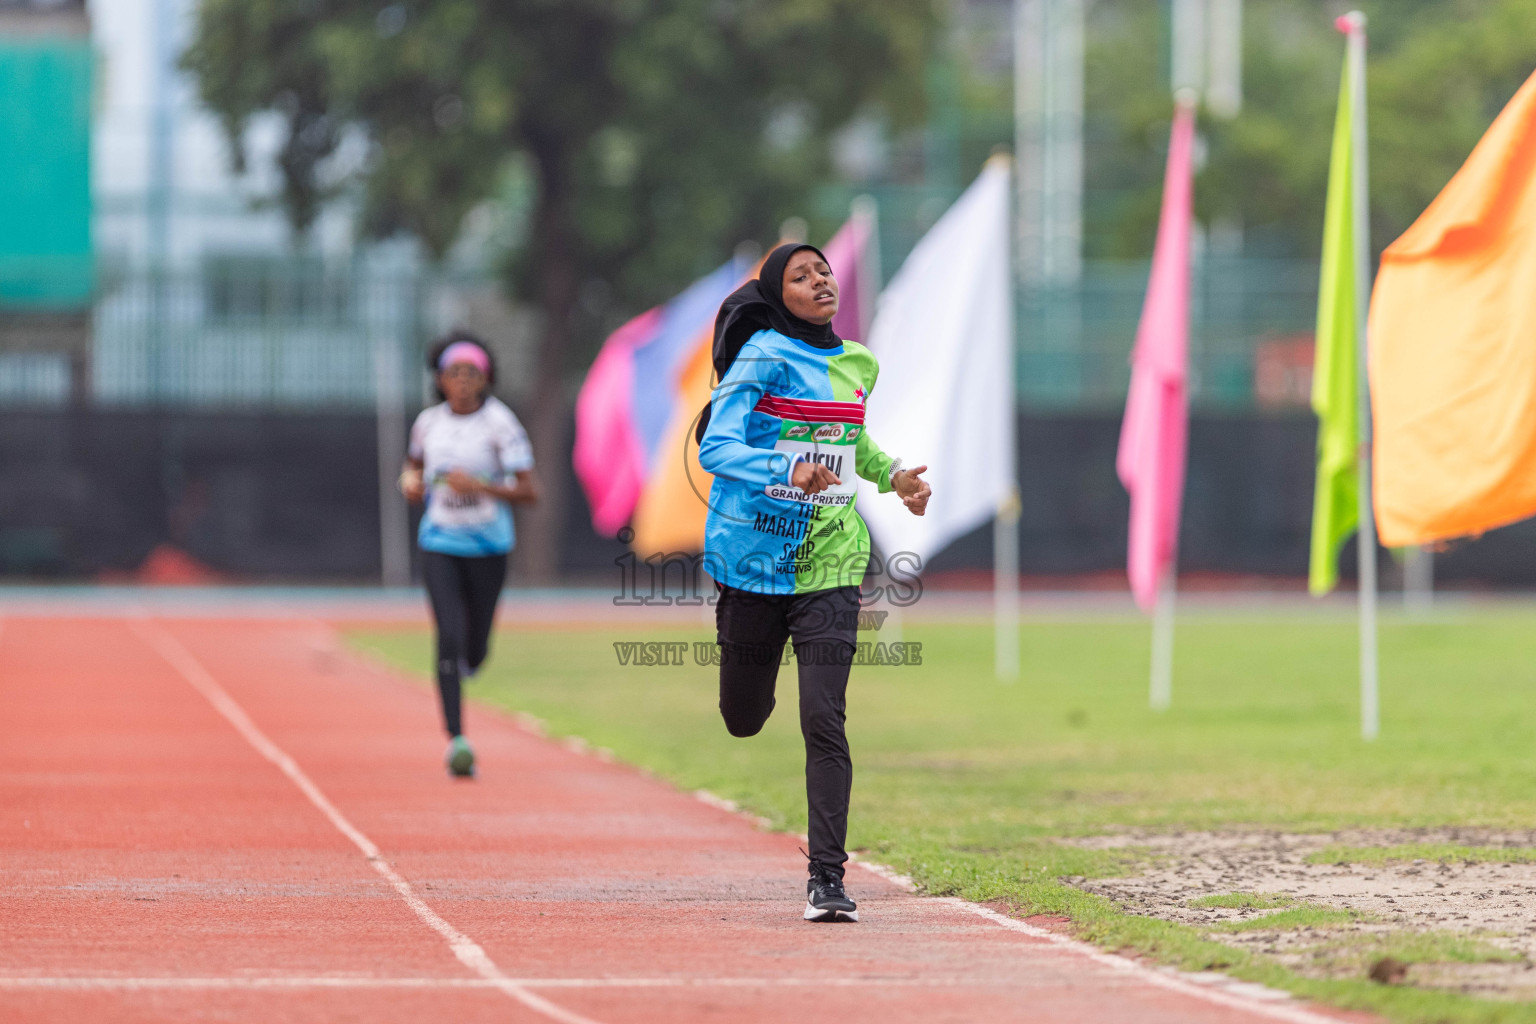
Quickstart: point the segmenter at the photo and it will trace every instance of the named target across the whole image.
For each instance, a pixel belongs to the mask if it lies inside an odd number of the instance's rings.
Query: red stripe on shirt
[[[756,411],[781,418],[804,422],[835,422],[859,424],[864,423],[864,406],[860,403],[822,401],[771,395],[764,395],[755,406]]]

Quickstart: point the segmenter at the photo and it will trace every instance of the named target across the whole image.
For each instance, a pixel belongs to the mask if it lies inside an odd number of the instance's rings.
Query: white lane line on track
[[[237,977],[62,977],[0,977],[0,990],[48,989],[53,990],[224,989],[335,989],[408,988],[497,989],[500,982],[478,978],[309,976]],[[722,977],[680,978],[613,977],[609,978],[507,978],[503,980],[531,988],[579,989],[644,988],[742,988],[813,987],[818,989],[867,987],[946,988],[996,987],[974,979],[954,978],[927,980],[908,977],[859,978],[855,977],[807,978]]]
[[[417,895],[407,880],[383,857],[377,846],[339,811],[291,757],[266,736],[191,652],[163,627],[146,616],[129,620],[131,629],[180,673],[258,752],[284,773],[345,837],[361,851],[376,871],[390,884],[420,920],[445,939],[456,958],[488,983],[532,1010],[564,1024],[599,1024],[591,1019],[561,1007],[529,990],[524,984],[507,976],[479,945],[440,916]]]
[[[987,907],[954,897],[939,897],[934,901],[986,919],[1006,929],[1034,937],[1155,986],[1195,997],[1224,1007],[1294,1024],[1339,1024],[1340,1018],[1322,1014],[1288,1002],[1292,998],[1288,993],[1216,974],[1198,980],[1152,968],[1131,959],[1102,951],[1086,943],[999,913]],[[901,888],[913,893],[917,889],[911,879],[877,863],[854,859],[861,867]]]

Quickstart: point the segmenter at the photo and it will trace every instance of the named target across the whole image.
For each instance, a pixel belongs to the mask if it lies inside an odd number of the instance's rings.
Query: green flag
[[[1359,446],[1358,333],[1353,181],[1353,107],[1347,66],[1341,86],[1332,148],[1326,206],[1311,406],[1319,418],[1318,451],[1310,557],[1309,588],[1314,595],[1326,594],[1336,586],[1338,554],[1343,543],[1359,526],[1358,450]]]

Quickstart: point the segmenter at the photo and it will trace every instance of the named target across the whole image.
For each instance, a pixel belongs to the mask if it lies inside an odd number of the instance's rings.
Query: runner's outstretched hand
[[[801,460],[795,467],[792,474],[792,484],[807,494],[816,494],[831,486],[840,484],[841,480],[824,465]]]
[[[926,506],[931,495],[931,489],[928,483],[920,478],[920,474],[926,471],[928,467],[924,465],[908,469],[897,471],[893,481],[897,494],[902,498],[904,504],[914,515],[921,516],[925,514]]]

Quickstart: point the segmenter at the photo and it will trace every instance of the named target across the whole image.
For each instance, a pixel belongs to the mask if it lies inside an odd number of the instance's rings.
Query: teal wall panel
[[[45,309],[80,308],[89,304],[93,285],[90,156],[94,54],[87,38],[26,37],[0,40],[0,307]]]

